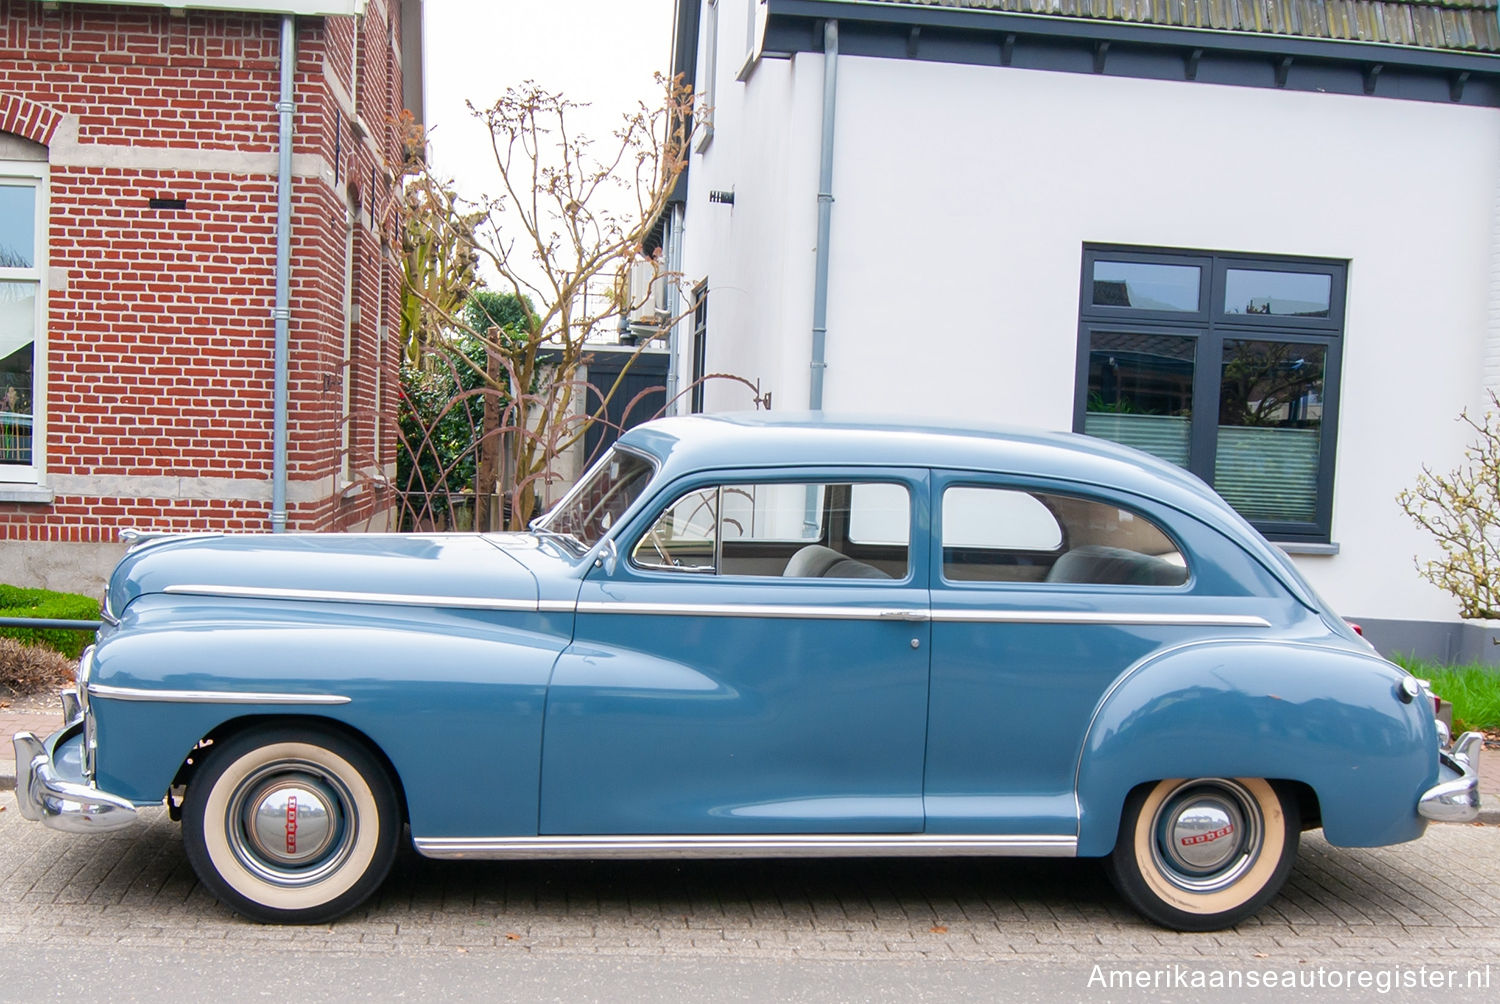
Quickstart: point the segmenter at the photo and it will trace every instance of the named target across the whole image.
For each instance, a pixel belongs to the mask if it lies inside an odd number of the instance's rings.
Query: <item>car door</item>
[[[1080,749],[1096,707],[1117,678],[1151,652],[1210,635],[1265,635],[1268,625],[1286,620],[1285,597],[1274,599],[1245,586],[1267,577],[1239,554],[1244,569],[1225,565],[1235,552],[1205,526],[1148,500],[1067,483],[960,472],[937,472],[933,483],[936,545],[931,552],[933,651],[925,799],[928,833],[1077,834],[1075,787]],[[1199,560],[1205,551],[1226,556],[1217,561]]]
[[[539,833],[546,835],[920,833],[928,667],[926,471],[809,471],[774,479],[764,473],[688,478],[665,489],[617,537],[617,555],[590,570],[580,592],[574,641],[558,660],[549,688],[544,730]]]

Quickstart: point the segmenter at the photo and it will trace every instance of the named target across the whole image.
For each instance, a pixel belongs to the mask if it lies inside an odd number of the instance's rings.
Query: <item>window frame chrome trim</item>
[[[199,691],[122,687],[91,683],[86,688],[92,698],[139,702],[211,704],[313,705],[322,706],[350,704],[353,699],[345,695],[327,694],[304,694],[271,692]]]
[[[484,859],[507,860],[561,858],[728,858],[903,856],[992,856],[1077,857],[1077,836],[1071,835],[931,834],[836,834],[731,834],[471,837],[414,837],[414,845],[424,857],[439,859]]]

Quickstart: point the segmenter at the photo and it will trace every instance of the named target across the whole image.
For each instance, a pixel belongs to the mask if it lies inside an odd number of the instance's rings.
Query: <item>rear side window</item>
[[[943,492],[941,528],[944,578],[955,582],[1020,582],[1173,587],[1187,582],[1187,561],[1170,537],[1149,518],[1111,503],[1065,495],[996,487],[952,486]]]

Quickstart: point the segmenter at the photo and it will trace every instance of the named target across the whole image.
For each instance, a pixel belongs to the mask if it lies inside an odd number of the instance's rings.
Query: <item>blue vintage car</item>
[[[21,811],[58,829],[92,833],[130,824],[139,807],[166,803],[201,881],[238,912],[267,921],[320,922],[354,908],[381,883],[403,839],[431,858],[903,855],[1101,856],[1122,896],[1153,921],[1196,931],[1234,924],[1274,896],[1291,871],[1301,830],[1321,826],[1331,844],[1368,847],[1415,839],[1430,821],[1477,816],[1476,735],[1448,745],[1423,684],[1374,653],[1305,583],[1290,563],[1194,476],[1127,448],[1080,436],[757,416],[665,419],[630,431],[530,533],[485,535],[203,535],[147,539],[130,550],[109,581],[102,628],[63,704],[67,726],[47,739],[16,735]]]

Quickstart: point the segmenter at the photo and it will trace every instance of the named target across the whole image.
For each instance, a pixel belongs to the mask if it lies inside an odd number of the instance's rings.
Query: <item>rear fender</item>
[[[1124,799],[1135,785],[1176,777],[1256,777],[1303,782],[1317,794],[1327,840],[1344,846],[1377,846],[1414,839],[1426,826],[1416,810],[1418,800],[1437,774],[1437,740],[1430,707],[1420,700],[1405,704],[1401,697],[1402,669],[1376,657],[1295,642],[1238,640],[1195,644],[1162,652],[1132,667],[1101,700],[1082,746],[1077,775],[1080,816],[1079,855],[1107,855],[1116,842]]]

